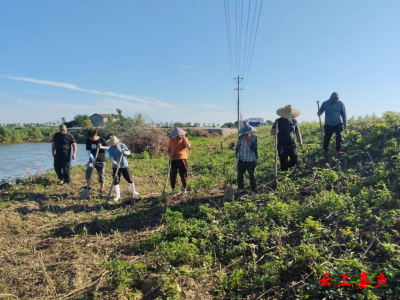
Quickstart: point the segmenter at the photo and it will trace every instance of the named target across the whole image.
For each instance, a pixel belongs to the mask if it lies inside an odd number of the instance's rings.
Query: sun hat
[[[293,106],[289,105],[285,105],[287,106],[278,109],[276,113],[280,116],[284,118],[291,119],[298,117],[300,115],[300,111],[297,110],[291,107]]]
[[[257,131],[254,127],[250,126],[248,122],[245,122],[244,126],[239,130],[239,134],[243,135],[244,134],[248,134],[253,133]]]
[[[112,135],[106,142],[107,145],[109,146],[113,146],[119,143],[121,141],[114,135]]]
[[[186,130],[185,132],[183,129],[176,127],[175,126],[174,130],[173,130],[169,133],[169,137],[172,137],[184,135],[186,134]]]

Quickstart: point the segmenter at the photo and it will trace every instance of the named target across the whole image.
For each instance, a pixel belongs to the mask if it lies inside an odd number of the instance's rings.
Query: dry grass
[[[90,200],[81,201],[79,198],[84,180],[84,166],[73,167],[71,184],[67,186],[57,186],[55,176],[43,175],[41,184],[15,185],[9,189],[0,190],[0,208],[0,297],[27,299],[76,299],[89,295],[91,300],[98,293],[100,299],[115,299],[116,294],[108,294],[104,277],[106,270],[100,266],[110,261],[121,260],[131,263],[138,261],[152,263],[146,255],[136,256],[132,254],[133,247],[139,239],[157,230],[163,230],[161,223],[161,216],[166,207],[159,199],[164,183],[163,169],[149,167],[148,173],[138,176],[141,170],[135,170],[134,161],[130,163],[136,185],[143,198],[133,200],[128,190],[128,186],[123,179],[121,186],[123,200],[116,204],[106,204],[104,199],[97,197],[98,185],[94,182]],[[180,278],[181,286],[188,289],[182,292],[186,299],[212,299],[206,291],[211,289],[213,277],[201,278],[195,284],[191,278]],[[155,299],[154,286],[150,287],[151,281],[147,280],[142,288],[144,293],[138,298]],[[200,191],[196,188],[196,195],[205,193],[222,196],[223,189],[221,187]],[[173,206],[185,201],[192,201],[184,198],[178,197],[171,200],[168,205]],[[106,178],[111,178],[111,170],[108,166],[106,170]],[[118,299],[124,299],[124,295],[118,295]]]

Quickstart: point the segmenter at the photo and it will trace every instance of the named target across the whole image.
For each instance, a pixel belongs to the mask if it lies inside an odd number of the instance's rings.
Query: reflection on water
[[[51,152],[51,143],[20,143],[22,144],[0,145],[0,158],[2,159],[2,163],[0,163],[0,180],[10,178],[14,179],[23,177],[26,173],[35,174],[41,170],[48,170],[53,168],[53,158]],[[84,144],[77,144],[77,155],[76,160],[72,161],[72,165],[83,164],[87,164],[88,158]]]

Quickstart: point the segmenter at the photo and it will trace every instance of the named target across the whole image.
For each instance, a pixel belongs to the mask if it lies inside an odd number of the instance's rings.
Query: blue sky
[[[0,123],[57,121],[64,117],[71,120],[75,114],[112,113],[118,107],[129,117],[141,111],[157,122],[175,121],[223,124],[236,119],[236,101],[231,74],[225,22],[224,0],[138,1],[13,1],[0,1]],[[399,96],[400,54],[400,21],[400,0],[340,0],[332,1],[310,0],[264,0],[250,72],[245,81],[241,106],[243,118],[257,117],[276,119],[275,110],[289,103],[301,111],[300,121],[316,120],[316,101],[327,100],[333,91],[338,92],[350,115],[382,114],[386,110],[400,111]],[[229,0],[231,16],[231,37],[235,46],[235,29],[234,10],[237,2],[240,8],[241,0]],[[241,45],[243,54],[247,8],[250,0],[243,0],[244,14]],[[260,4],[262,0],[251,0],[251,8]]]

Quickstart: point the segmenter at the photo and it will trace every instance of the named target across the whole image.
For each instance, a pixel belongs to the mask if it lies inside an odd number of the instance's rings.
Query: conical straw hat
[[[243,127],[239,130],[239,134],[248,134],[256,132],[257,130],[246,122]]]
[[[176,127],[174,127],[176,128],[169,133],[169,137],[172,137],[184,135],[186,134],[186,130],[185,132],[183,129]]]
[[[290,105],[285,105],[287,106],[278,109],[276,113],[280,116],[284,118],[291,119],[293,119],[299,116],[301,112],[295,109]]]
[[[121,141],[114,135],[110,137],[106,142],[106,143],[108,146],[112,146],[117,144]]]

